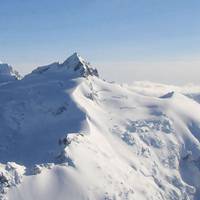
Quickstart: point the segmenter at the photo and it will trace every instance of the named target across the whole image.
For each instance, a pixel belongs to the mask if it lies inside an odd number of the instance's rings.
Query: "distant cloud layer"
[[[135,81],[142,81],[146,80],[150,81],[157,82],[172,84],[182,84],[180,85],[191,83],[200,84],[200,80],[199,76],[200,72],[200,60],[197,58],[185,58],[187,59],[166,61],[165,60],[161,61],[146,61],[140,62],[142,61],[116,62],[107,62],[99,63],[99,67],[100,71],[105,79],[113,80],[119,82],[124,82],[131,83]]]

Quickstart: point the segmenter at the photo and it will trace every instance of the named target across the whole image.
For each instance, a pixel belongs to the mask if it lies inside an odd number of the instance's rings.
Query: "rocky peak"
[[[39,67],[32,72],[42,74],[47,72],[48,73],[52,73],[64,70],[68,70],[68,73],[79,73],[77,74],[86,77],[89,75],[95,76],[99,77],[97,69],[91,67],[89,62],[85,61],[82,57],[77,54],[79,53],[74,53],[69,57],[62,63],[61,64],[57,62],[51,64],[46,66]]]
[[[9,65],[6,63],[0,63],[0,82],[6,82],[15,80],[20,79],[21,75],[20,77],[20,74]]]
[[[84,60],[78,53],[75,53],[71,55],[62,65],[64,67],[66,67],[73,70],[74,71],[78,71],[82,74],[80,75],[86,76],[90,75],[99,77],[97,69],[91,67],[90,63]]]

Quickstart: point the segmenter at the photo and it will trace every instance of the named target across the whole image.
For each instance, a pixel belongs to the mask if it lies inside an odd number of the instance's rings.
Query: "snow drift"
[[[149,89],[140,84],[129,86],[106,82],[99,78],[97,70],[76,53],[62,63],[55,63],[38,68],[20,80],[6,81],[0,87],[0,132],[1,136],[0,151],[0,198],[12,200],[62,200],[66,199],[73,200],[93,199],[98,200],[132,200],[145,199],[161,200],[200,199],[200,106],[197,100],[199,93],[194,93],[189,90],[171,90],[171,86],[164,86],[165,90],[155,94],[152,89],[153,83]]]

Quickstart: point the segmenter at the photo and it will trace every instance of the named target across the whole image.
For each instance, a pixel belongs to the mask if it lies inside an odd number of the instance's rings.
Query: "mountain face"
[[[18,72],[14,70],[13,69],[11,66],[5,63],[0,63],[0,84],[4,84],[2,83],[13,81],[21,78]]]
[[[97,200],[145,200],[149,199],[156,200],[200,200],[200,105],[197,100],[197,95],[186,93],[169,90],[171,87],[165,86],[165,90],[156,95],[147,87],[129,86],[106,82],[99,78],[97,70],[93,68],[76,53],[62,63],[55,63],[38,68],[22,79],[0,85],[0,132],[1,136],[0,151],[0,199],[17,200],[62,200],[66,199],[73,200],[82,200],[86,199]]]

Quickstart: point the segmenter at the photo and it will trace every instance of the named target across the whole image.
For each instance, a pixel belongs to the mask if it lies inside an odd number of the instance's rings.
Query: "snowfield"
[[[31,73],[22,78],[8,65],[0,64],[0,133],[1,137],[0,150],[0,199],[5,200],[200,200],[200,87],[191,85],[183,87],[165,85],[146,82],[137,82],[132,85],[122,85],[105,81],[99,78],[97,70],[93,68],[76,53],[62,63],[55,63],[38,68]]]

